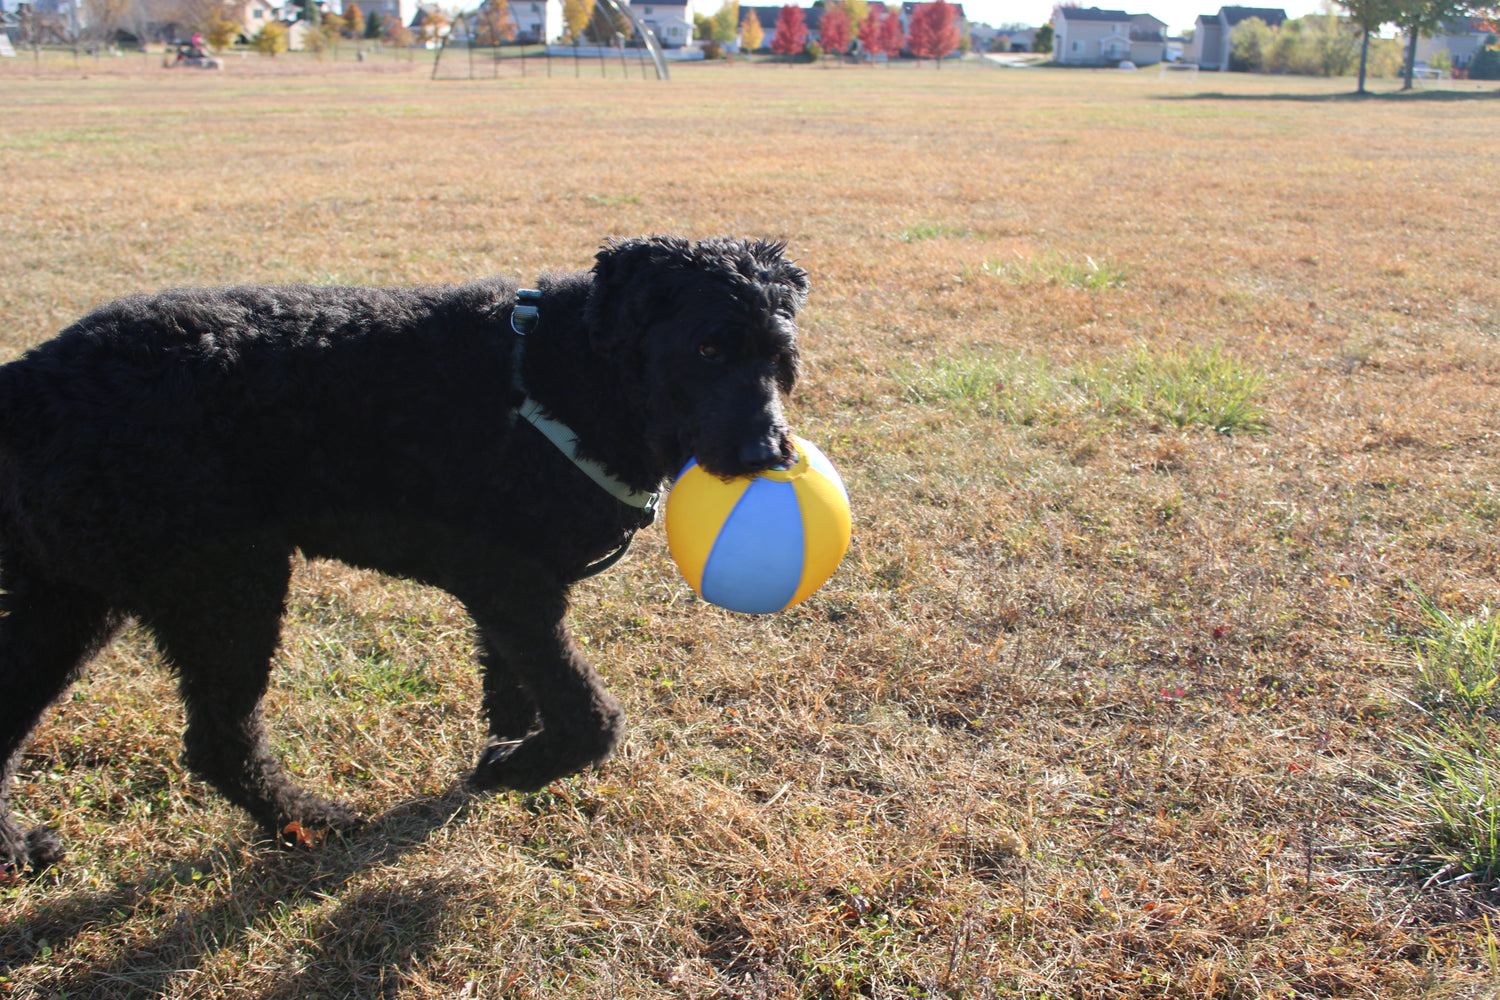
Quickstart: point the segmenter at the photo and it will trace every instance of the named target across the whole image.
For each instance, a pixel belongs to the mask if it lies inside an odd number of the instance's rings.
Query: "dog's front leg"
[[[492,735],[469,781],[476,787],[533,790],[609,758],[623,730],[623,711],[574,644],[565,627],[566,599],[560,594],[551,599],[545,598],[470,608],[481,631],[481,658],[485,671],[486,710]]]

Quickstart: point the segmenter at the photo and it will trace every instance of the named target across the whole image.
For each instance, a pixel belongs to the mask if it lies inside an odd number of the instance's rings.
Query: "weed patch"
[[[1021,286],[1042,284],[1093,291],[1121,288],[1127,284],[1128,272],[1123,268],[1087,255],[1077,259],[1058,253],[1047,253],[1028,258],[1018,257],[1011,259],[988,259],[979,266],[978,273]]]
[[[1036,358],[1017,357],[1003,361],[973,353],[902,368],[893,374],[902,396],[913,403],[950,407],[1026,427],[1081,416],[1104,419],[1144,420],[1182,428],[1203,427],[1222,433],[1264,433],[1270,425],[1263,401],[1264,374],[1229,356],[1221,347],[1162,352],[1140,350],[1121,363],[1104,362],[1055,368]]]

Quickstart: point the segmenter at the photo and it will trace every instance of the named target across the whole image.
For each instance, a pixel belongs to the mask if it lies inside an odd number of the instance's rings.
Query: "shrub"
[[[1470,79],[1491,80],[1500,79],[1500,45],[1496,44],[1495,36],[1491,35],[1487,41],[1486,45],[1476,53],[1469,66],[1468,75]]]
[[[803,54],[807,62],[819,62],[823,56],[823,48],[816,42],[810,42],[805,46]]]

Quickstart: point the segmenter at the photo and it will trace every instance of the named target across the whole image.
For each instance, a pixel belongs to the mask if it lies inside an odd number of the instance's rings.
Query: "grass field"
[[[803,325],[807,376],[789,405],[796,427],[840,464],[854,500],[855,544],[832,583],[791,613],[747,619],[697,603],[668,560],[661,530],[645,531],[629,561],[576,590],[574,626],[632,717],[629,739],[610,765],[535,794],[466,798],[457,782],[482,739],[466,621],[445,595],[321,562],[300,566],[269,713],[291,770],[376,817],[368,831],[303,854],[258,844],[248,821],[182,772],[174,688],[135,631],[104,653],[37,733],[12,791],[22,816],[57,826],[72,851],[64,867],[0,890],[0,997],[530,998],[1489,997],[1500,987],[1500,927],[1494,921],[1500,773],[1492,747],[1500,544],[1500,223],[1493,87],[1351,99],[1352,81],[1041,71],[680,66],[669,84],[592,78],[432,84],[421,71],[214,75],[19,61],[0,64],[0,356],[11,357],[112,296],[184,283],[417,283],[585,266],[607,235],[742,233],[784,238],[815,284]]]

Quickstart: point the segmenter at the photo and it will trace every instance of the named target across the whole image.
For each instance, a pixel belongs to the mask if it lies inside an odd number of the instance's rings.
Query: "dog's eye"
[[[702,344],[698,349],[700,356],[707,360],[714,361],[722,360],[723,356],[723,352],[719,347],[709,344]]]

